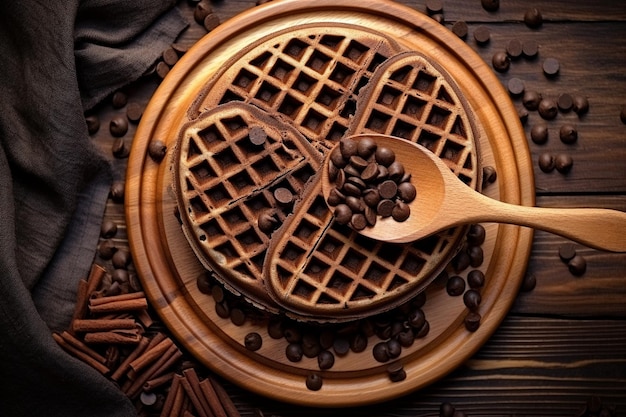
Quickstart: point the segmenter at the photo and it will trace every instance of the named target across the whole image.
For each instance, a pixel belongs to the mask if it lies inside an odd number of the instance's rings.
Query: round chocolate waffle
[[[442,158],[467,186],[476,188],[479,183],[478,135],[469,106],[451,77],[433,61],[418,52],[405,51],[390,38],[350,25],[310,24],[278,33],[253,43],[237,54],[211,79],[188,114],[195,117],[182,131],[173,161],[184,231],[197,255],[227,287],[248,298],[255,305],[277,312],[276,304],[290,316],[313,321],[346,321],[388,310],[412,297],[437,275],[458,249],[463,228],[446,231],[433,237],[404,246],[372,241],[334,222],[315,184],[305,189],[303,184],[319,171],[321,154],[346,134],[369,132],[391,134],[422,144]],[[254,128],[265,130],[272,143],[265,147],[256,146],[249,137]],[[280,203],[272,194],[280,186],[301,202],[294,211],[292,202]],[[278,226],[277,230],[261,231],[258,226],[260,216],[272,218]],[[287,160],[281,153],[285,148],[293,149]],[[299,144],[294,130],[307,140]]]

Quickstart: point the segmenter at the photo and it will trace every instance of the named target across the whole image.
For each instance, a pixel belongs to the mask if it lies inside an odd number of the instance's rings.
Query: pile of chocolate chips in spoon
[[[334,206],[334,212],[335,220],[340,224],[349,225],[356,230],[362,230],[366,227],[371,227],[375,225],[379,216],[383,218],[390,217],[399,222],[405,221],[410,215],[410,208],[408,204],[416,198],[416,188],[411,182],[411,174],[406,172],[402,163],[396,160],[394,150],[383,146],[378,146],[372,138],[366,137],[359,140],[348,138],[342,138],[338,146],[331,152],[328,167],[328,177],[335,185],[331,191],[327,201],[330,206]]]

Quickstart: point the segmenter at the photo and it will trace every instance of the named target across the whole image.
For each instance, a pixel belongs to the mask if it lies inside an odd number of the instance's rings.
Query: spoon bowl
[[[486,222],[513,224],[535,228],[557,234],[593,248],[617,252],[626,252],[626,213],[617,210],[590,208],[545,208],[522,206],[507,203],[492,199],[472,189],[458,179],[443,160],[421,145],[404,139],[385,135],[369,134],[350,136],[357,142],[367,138],[373,139],[378,147],[385,147],[394,151],[396,160],[404,166],[406,173],[411,174],[411,182],[416,188],[416,198],[409,202],[410,214],[405,221],[398,221],[391,217],[378,217],[374,225],[357,231],[363,235],[376,240],[398,243],[412,242],[458,225]],[[331,151],[322,170],[322,190],[327,203],[332,191],[337,188],[335,182],[330,180],[329,169]]]

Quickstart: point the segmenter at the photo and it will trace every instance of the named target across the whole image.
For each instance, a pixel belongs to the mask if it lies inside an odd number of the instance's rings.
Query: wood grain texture
[[[518,295],[508,316],[485,345],[461,367],[441,380],[417,392],[379,405],[336,410],[324,410],[324,416],[437,416],[440,404],[445,401],[472,416],[516,415],[549,416],[574,416],[592,394],[599,396],[604,404],[617,406],[619,416],[626,407],[626,325],[626,256],[575,247],[588,261],[587,273],[580,277],[572,276],[558,256],[558,248],[568,240],[543,232],[536,232],[526,274],[537,277],[536,289]],[[490,66],[493,53],[504,49],[509,39],[534,40],[541,46],[537,60],[521,59],[513,62],[508,72],[495,74],[504,86],[511,77],[521,78],[527,87],[554,99],[564,92],[589,96],[590,112],[581,118],[572,113],[559,114],[555,120],[547,122],[551,135],[546,145],[537,145],[528,140],[533,162],[538,207],[607,207],[626,211],[626,126],[619,119],[620,107],[626,103],[626,32],[626,7],[623,2],[607,0],[593,2],[560,0],[552,1],[502,1],[498,12],[485,12],[478,1],[444,0],[445,24],[449,29],[456,20],[469,22],[470,37],[465,41]],[[226,383],[233,400],[244,416],[256,415],[254,409],[261,409],[266,416],[318,416],[319,410],[272,401]],[[574,158],[574,167],[568,175],[542,173],[535,162],[542,152],[567,152]],[[103,128],[93,137],[96,143],[109,157],[114,139],[108,134],[106,122],[123,112],[105,103],[98,108]],[[255,1],[225,0],[210,3],[222,22],[255,6]],[[182,0],[178,5],[191,24],[179,41],[192,44],[207,31],[192,20],[193,6]],[[146,104],[160,81],[154,76],[127,87],[132,98]],[[105,214],[119,226],[116,245],[128,247],[124,213],[120,205],[110,203]],[[558,129],[565,121],[575,123],[580,132],[576,145],[564,145],[558,138]],[[545,22],[540,29],[530,29],[522,23],[523,12],[530,7],[540,8]],[[547,57],[557,58],[561,64],[560,75],[554,79],[545,78],[540,63]],[[484,24],[490,29],[492,40],[485,46],[478,46],[471,37],[477,26]],[[124,180],[127,160],[111,157],[116,179]],[[543,121],[536,112],[531,112],[524,130],[528,138],[531,125]],[[425,1],[401,1],[416,10],[425,11]],[[135,128],[133,124],[124,139],[130,147]],[[521,108],[519,98],[512,101]]]

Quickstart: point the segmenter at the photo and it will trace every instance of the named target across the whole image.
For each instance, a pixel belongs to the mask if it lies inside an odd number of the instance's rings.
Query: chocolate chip
[[[284,334],[284,324],[283,320],[277,318],[273,318],[268,321],[267,330],[269,336],[273,339],[279,339],[283,338]]]
[[[123,107],[127,104],[128,98],[126,94],[124,92],[120,91],[116,91],[112,96],[111,101],[113,108],[118,109],[122,108]]]
[[[317,391],[321,389],[323,384],[323,380],[321,376],[320,375],[315,373],[310,373],[312,374],[308,374],[306,380],[305,384],[308,389],[312,391]]]
[[[536,281],[537,283],[536,276],[533,274],[526,274],[524,277],[522,282],[521,291],[525,292],[529,292],[533,290],[536,286]]]
[[[368,222],[363,213],[357,213],[352,215],[350,221],[350,225],[356,230],[363,230],[368,224]]]
[[[403,182],[398,185],[398,194],[399,198],[403,200],[405,203],[409,203],[413,201],[416,197],[416,189],[414,185],[409,182]]]
[[[523,108],[518,108],[518,116],[522,124],[525,124],[527,121],[529,114],[527,109],[522,107]]]
[[[405,370],[400,362],[395,362],[397,363],[392,364],[387,367],[387,373],[389,377],[389,379],[393,382],[399,382],[405,380],[407,375]]]
[[[410,208],[406,203],[402,201],[398,201],[395,205],[392,210],[392,217],[395,221],[399,222],[403,222],[407,220],[411,213]]]
[[[369,159],[375,151],[378,146],[372,138],[366,137],[358,141],[357,146],[357,154],[365,159]]]
[[[386,342],[379,342],[373,347],[372,352],[374,359],[379,362],[386,362],[390,359],[388,351],[388,346]]]
[[[437,22],[444,25],[445,21],[443,13],[437,13],[430,15],[430,17]]]
[[[114,254],[111,260],[114,267],[121,269],[126,268],[130,264],[131,258],[129,251],[124,249],[118,249]]]
[[[480,224],[472,224],[469,228],[466,238],[469,245],[476,246],[480,245],[485,242],[486,235],[486,231],[484,227]]]
[[[533,40],[526,40],[523,44],[522,51],[523,55],[527,58],[532,59],[536,57],[538,53],[539,47],[537,42]]]
[[[109,191],[110,196],[114,202],[119,203],[123,202],[124,201],[124,197],[125,185],[123,181],[115,181],[111,184],[110,193]]]
[[[440,417],[453,417],[455,412],[455,408],[452,404],[445,402],[440,405],[439,414]]]
[[[474,34],[473,35],[476,42],[480,45],[484,45],[488,43],[490,39],[490,33],[489,29],[485,26],[484,25],[480,25],[474,30]]]
[[[348,339],[344,337],[336,337],[333,343],[333,350],[337,356],[344,356],[349,352],[350,348],[350,344]]]
[[[513,96],[519,96],[524,93],[525,87],[524,82],[520,79],[516,77],[512,77],[508,82],[507,85],[509,93]]]
[[[557,99],[557,105],[560,111],[565,113],[570,111],[572,109],[573,105],[573,99],[571,95],[566,93],[564,93],[559,95]]]
[[[114,157],[120,159],[128,157],[129,153],[129,149],[127,147],[123,138],[117,138],[113,143],[111,147],[111,150]]]
[[[367,347],[368,343],[368,338],[362,333],[358,332],[353,335],[352,336],[350,340],[350,349],[355,353],[359,353],[364,351]]]
[[[109,127],[110,132],[113,136],[118,137],[124,136],[128,130],[128,121],[126,118],[119,116],[113,118],[110,122]]]
[[[257,221],[259,229],[266,234],[268,234],[272,232],[277,224],[277,219],[273,216],[271,212],[263,212],[259,217]]]
[[[257,146],[262,146],[265,142],[267,139],[267,134],[264,129],[260,126],[252,126],[248,134],[250,142],[254,145]]]
[[[548,120],[552,120],[557,116],[558,112],[558,108],[555,101],[553,99],[543,98],[540,102],[538,108],[538,112],[542,118]]]
[[[587,264],[586,260],[583,256],[576,254],[568,263],[568,268],[571,274],[576,276],[580,276],[584,274],[586,270]]]
[[[484,273],[478,269],[474,269],[468,273],[467,280],[469,287],[474,289],[483,287],[485,279]]]
[[[391,199],[395,197],[397,192],[397,184],[392,180],[387,180],[383,182],[378,186],[379,195],[380,193],[381,198],[386,199]]]
[[[506,52],[510,58],[510,59],[514,60],[519,58],[522,55],[523,51],[523,46],[522,42],[518,39],[511,39],[507,44],[506,48]]]
[[[224,301],[226,296],[225,291],[223,287],[219,285],[213,285],[211,288],[210,293],[215,302],[220,303]]]
[[[215,306],[215,310],[217,315],[221,318],[226,319],[230,317],[230,309],[228,305],[228,303],[224,302],[220,303],[216,303]]]
[[[539,123],[532,126],[530,133],[531,139],[534,143],[539,144],[544,144],[547,142],[549,134],[547,125],[544,123]]]
[[[88,132],[89,134],[93,134],[97,132],[99,130],[100,126],[100,120],[98,116],[94,114],[95,115],[89,115],[85,117],[85,121],[86,121]]]
[[[464,320],[464,322],[465,326],[468,331],[474,332],[479,329],[481,319],[481,315],[475,312],[471,312],[469,313],[468,313]]]
[[[389,148],[380,146],[376,148],[375,155],[375,159],[377,163],[385,167],[387,167],[395,161],[395,154],[393,150]]]
[[[376,208],[376,211],[379,216],[384,217],[390,217],[392,214],[395,204],[392,200],[388,199],[382,199],[378,204]]]
[[[451,296],[459,296],[463,294],[465,290],[466,284],[462,277],[456,275],[449,278],[446,284],[446,289],[447,293]]]
[[[558,60],[554,58],[546,58],[543,63],[542,67],[545,75],[550,78],[554,77],[558,74],[560,69],[560,65]]]
[[[426,9],[429,15],[439,14],[443,12],[443,1],[441,0],[427,0],[426,3]]]
[[[464,270],[470,266],[471,259],[466,251],[461,251],[454,256],[451,262],[451,266],[453,267],[456,272],[460,272]]]
[[[379,203],[381,200],[380,194],[378,190],[378,189],[369,188],[363,191],[362,197],[365,204],[369,207],[376,207]]]
[[[118,228],[116,223],[110,220],[104,220],[101,225],[101,229],[100,234],[101,237],[107,239],[114,237],[116,235]]]
[[[262,346],[262,338],[260,334],[256,332],[247,333],[244,339],[244,345],[247,349],[251,351],[255,351],[259,350]]]
[[[177,63],[178,59],[178,53],[170,46],[165,49],[162,53],[162,58],[164,63],[165,62],[169,67],[173,66]]]
[[[466,307],[472,311],[476,310],[479,306],[481,302],[481,297],[480,293],[476,290],[475,289],[471,289],[467,291],[466,291],[463,296],[463,300]]]
[[[138,122],[141,118],[143,114],[143,106],[140,104],[136,102],[131,102],[127,104],[126,113],[128,120],[134,123]]]
[[[542,100],[542,95],[535,91],[525,91],[522,98],[522,102],[525,108],[529,110],[534,111],[538,109],[540,101]]]
[[[321,370],[326,370],[332,368],[335,362],[335,358],[333,354],[329,351],[327,350],[322,350],[317,357],[318,361],[318,365]]]
[[[244,311],[240,308],[233,308],[232,310],[231,308],[230,316],[231,322],[237,326],[243,326],[246,320],[246,315]]]
[[[457,36],[462,39],[466,38],[468,34],[468,26],[466,22],[461,20],[457,21],[453,24],[451,29],[453,33]]]
[[[213,12],[213,10],[211,6],[207,0],[201,0],[196,6],[194,10],[194,19],[197,23],[202,25],[206,16]]]
[[[539,156],[538,161],[538,165],[542,172],[547,173],[551,172],[555,169],[556,165],[555,158],[552,154],[545,152]]]
[[[337,147],[332,150],[329,157],[332,164],[337,168],[342,168],[346,166],[347,162],[347,158],[343,157],[341,149],[341,144],[340,147]]]
[[[303,354],[302,346],[298,343],[289,343],[286,348],[285,354],[286,354],[287,359],[291,362],[298,362],[302,360]]]
[[[170,67],[164,62],[163,61],[159,61],[156,66],[156,74],[157,74],[159,78],[164,79],[170,71]]]
[[[424,311],[420,308],[413,308],[409,313],[407,317],[407,321],[410,326],[415,329],[420,329],[424,325],[426,321],[426,317]]]
[[[482,183],[483,181],[483,186],[494,183],[497,179],[497,172],[493,166],[488,165],[483,167],[482,172],[483,178]]]
[[[559,248],[559,255],[560,259],[564,262],[568,262],[573,258],[576,256],[576,249],[574,245],[572,244],[564,244],[566,245],[561,245]]]
[[[209,273],[207,272],[203,272],[196,277],[196,284],[199,291],[204,294],[210,294],[212,289],[211,282],[211,277]]]
[[[476,268],[482,265],[484,257],[483,251],[481,247],[479,246],[470,246],[467,251],[470,258],[470,266]]]
[[[531,28],[537,28],[541,26],[543,22],[543,18],[541,12],[536,8],[530,8],[525,12],[523,20],[526,25]]]
[[[274,192],[274,197],[278,203],[285,205],[290,204],[293,200],[293,196],[292,192],[288,189],[284,187],[278,187]]]
[[[510,59],[506,52],[500,51],[495,53],[492,57],[492,65],[495,70],[499,72],[505,72],[509,69],[510,65]]]
[[[299,327],[291,325],[290,325],[283,330],[283,336],[288,342],[293,343],[299,343],[302,339],[302,333]]]
[[[481,4],[483,8],[487,11],[494,12],[498,10],[499,8],[499,0],[481,0]]]
[[[386,342],[387,346],[387,352],[389,359],[394,359],[400,356],[400,355],[402,351],[402,347],[398,340],[396,339],[391,339]]]
[[[352,217],[352,211],[347,204],[340,204],[335,207],[334,213],[334,217],[336,222],[342,225],[347,225],[350,221]]]
[[[573,160],[571,156],[566,154],[560,154],[555,157],[555,167],[558,172],[564,174],[568,173],[571,169],[573,165]]]
[[[579,95],[575,95],[573,98],[573,104],[572,108],[575,113],[580,116],[588,112],[589,108],[589,103],[587,98],[583,96]]]
[[[125,269],[120,268],[116,268],[111,275],[112,279],[113,282],[117,282],[119,284],[123,284],[128,283],[129,279],[129,274],[127,270]]]
[[[148,149],[148,153],[151,158],[156,162],[162,161],[166,154],[167,148],[165,144],[161,139],[155,139],[150,142]]]
[[[108,239],[103,241],[98,245],[98,254],[102,259],[107,260],[111,259],[114,254],[117,250],[117,248],[112,240]]]
[[[561,141],[566,144],[572,144],[576,142],[578,138],[578,134],[577,130],[574,125],[568,124],[564,124],[566,125],[561,126],[559,133]]]

